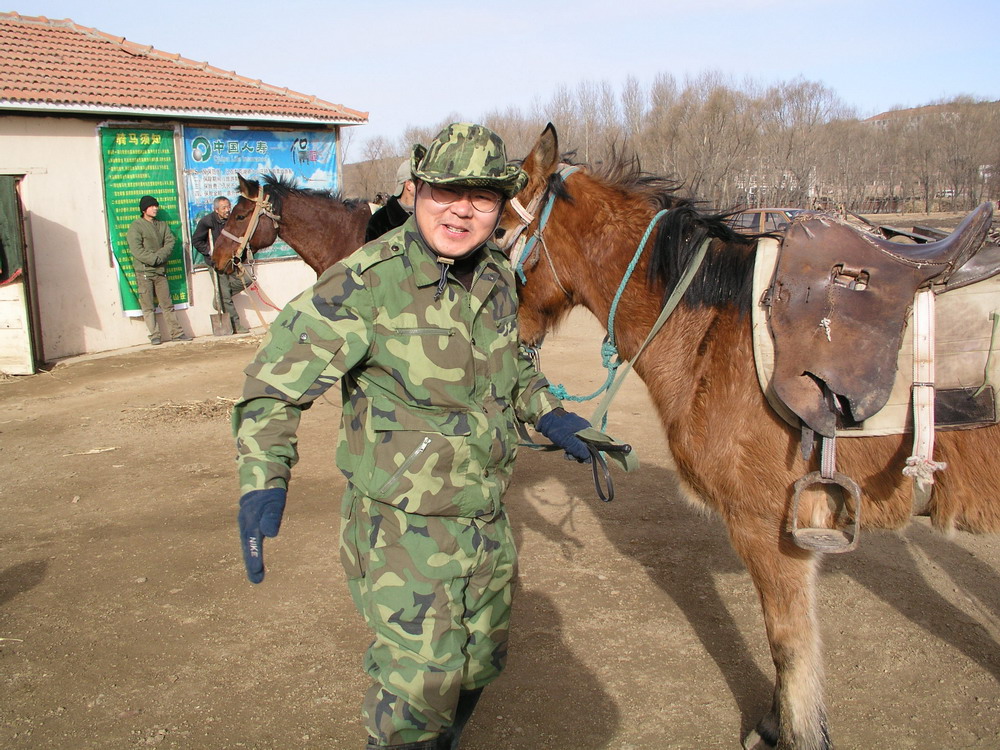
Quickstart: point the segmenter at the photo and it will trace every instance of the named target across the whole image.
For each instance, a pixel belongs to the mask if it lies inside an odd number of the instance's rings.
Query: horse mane
[[[272,200],[275,211],[280,214],[283,200],[290,195],[295,195],[305,197],[313,197],[341,204],[349,211],[354,212],[363,206],[367,207],[367,202],[361,199],[345,199],[340,192],[299,187],[295,180],[283,175],[278,177],[272,173],[262,175],[262,179]]]
[[[590,172],[592,176],[610,187],[623,191],[631,197],[645,200],[654,210],[667,212],[658,220],[648,268],[649,283],[662,283],[665,287],[664,302],[680,279],[690,260],[705,239],[713,239],[702,265],[684,296],[685,303],[694,307],[735,305],[742,314],[750,314],[752,298],[752,274],[758,235],[744,235],[736,232],[724,220],[735,212],[710,212],[702,209],[703,201],[681,195],[684,183],[670,178],[653,175],[643,171],[638,156],[625,154],[612,147],[610,157]],[[556,197],[573,202],[563,181],[556,172],[550,179],[549,188]],[[573,165],[572,154],[563,155],[563,163]]]
[[[690,306],[720,307],[734,304],[743,316],[751,312],[753,272],[758,236],[738,234],[723,220],[731,213],[702,213],[693,205],[671,208],[660,221],[648,272],[648,279],[661,281],[665,286],[664,301],[680,279],[689,262],[705,239],[712,241],[700,268],[682,299]]]

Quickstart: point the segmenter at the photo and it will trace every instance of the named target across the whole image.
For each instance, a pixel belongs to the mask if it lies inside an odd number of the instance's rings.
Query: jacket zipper
[[[451,336],[455,335],[455,330],[451,329],[428,327],[422,328],[413,328],[397,329],[395,333],[403,335],[444,335]]]
[[[397,469],[387,481],[378,489],[377,494],[380,497],[384,495],[392,485],[398,481],[402,475],[426,449],[431,444],[431,437],[425,436],[421,442]]]

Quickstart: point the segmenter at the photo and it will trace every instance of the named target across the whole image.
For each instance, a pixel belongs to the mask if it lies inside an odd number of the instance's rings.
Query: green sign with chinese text
[[[185,308],[188,302],[188,289],[183,255],[173,130],[105,127],[100,129],[104,179],[104,194],[109,236],[119,275],[119,285],[125,315],[136,316],[141,314],[137,297],[135,275],[127,241],[127,232],[132,222],[140,217],[139,202],[142,196],[149,195],[157,199],[160,207],[157,219],[166,222],[174,236],[175,245],[166,269],[174,307]]]

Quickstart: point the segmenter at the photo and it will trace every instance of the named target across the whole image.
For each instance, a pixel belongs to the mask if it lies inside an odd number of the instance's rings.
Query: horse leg
[[[815,589],[819,563],[818,556],[796,548],[787,537],[776,539],[773,521],[757,523],[744,518],[729,526],[733,546],[746,565],[759,595],[776,676],[771,708],[743,741],[744,749],[751,750],[761,744],[781,750],[832,750],[823,698],[823,670],[821,648],[815,610]]]

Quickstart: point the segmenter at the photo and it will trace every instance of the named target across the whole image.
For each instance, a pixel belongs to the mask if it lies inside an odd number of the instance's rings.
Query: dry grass
[[[199,401],[188,401],[180,403],[168,402],[148,407],[134,407],[123,411],[124,416],[122,422],[137,423],[147,422],[151,420],[161,422],[201,421],[217,419],[229,420],[233,405],[238,400],[221,397]]]

